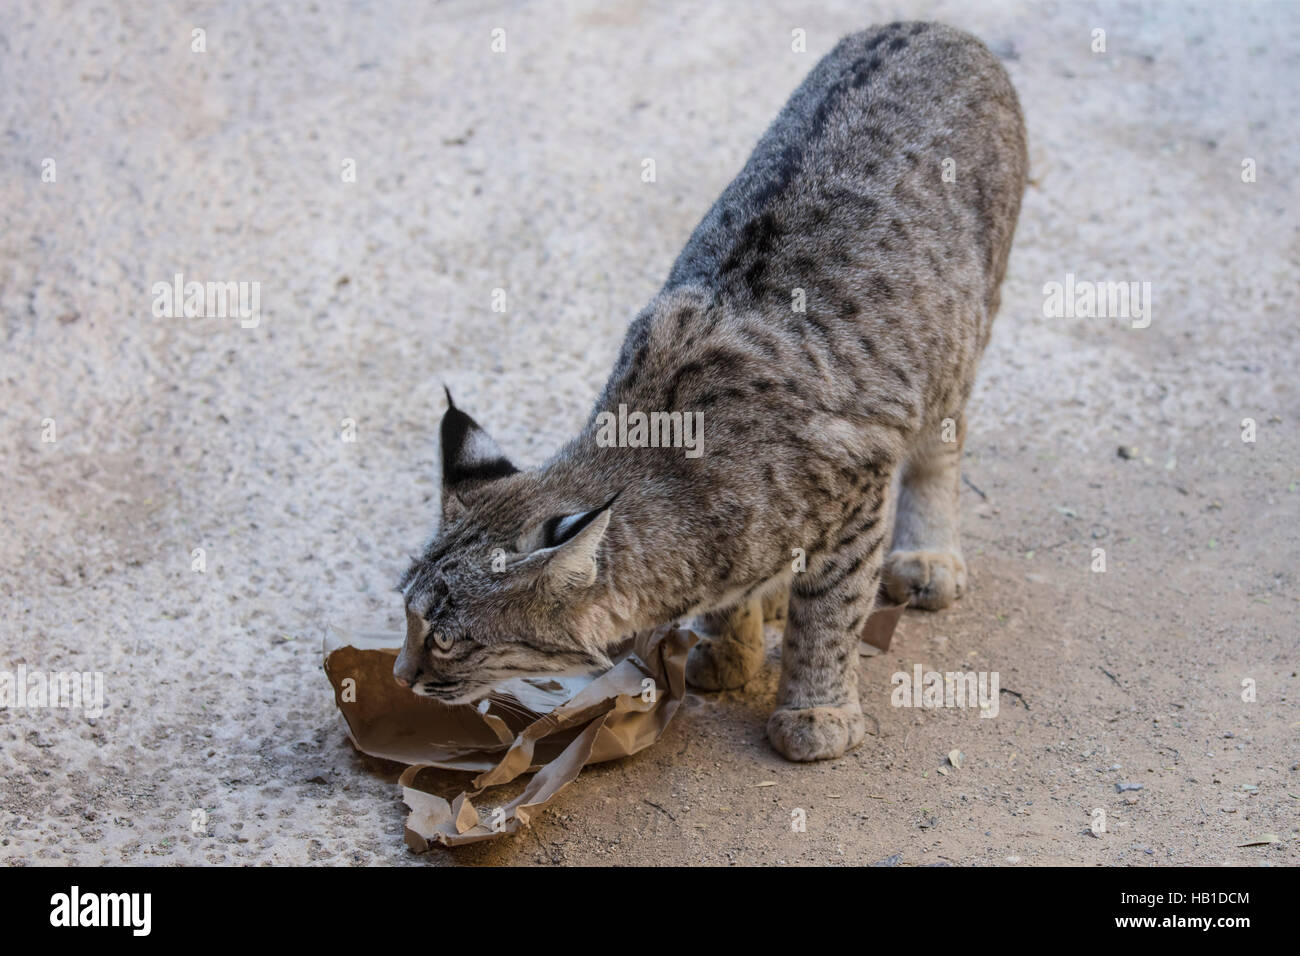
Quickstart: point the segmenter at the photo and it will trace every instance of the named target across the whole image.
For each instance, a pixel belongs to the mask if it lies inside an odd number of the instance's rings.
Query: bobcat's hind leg
[[[700,619],[700,628],[704,633],[701,641],[690,651],[686,666],[686,679],[692,686],[706,690],[734,689],[742,686],[757,672],[764,659],[763,607],[761,598],[752,597],[733,607],[703,614]]]
[[[901,476],[891,552],[886,560],[884,579],[886,593],[895,601],[930,610],[944,609],[965,593],[967,582],[967,569],[962,555],[959,532],[959,498],[961,451],[965,435],[964,412],[954,416],[948,434],[942,426],[932,437],[920,439],[905,464]]]
[[[762,615],[765,623],[769,622],[783,624],[787,617],[789,597],[789,587],[787,582],[778,586],[762,596]]]

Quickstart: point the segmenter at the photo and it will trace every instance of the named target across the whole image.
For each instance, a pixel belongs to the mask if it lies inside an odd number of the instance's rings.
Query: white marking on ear
[[[556,538],[562,540],[568,537],[570,531],[586,517],[586,512],[568,516],[559,521],[556,526],[555,533]]]
[[[571,539],[552,549],[543,573],[546,584],[554,593],[561,594],[572,589],[590,587],[596,582],[598,570],[597,554],[611,517],[610,511],[605,509]],[[585,515],[571,516],[563,521],[572,521]]]
[[[455,456],[455,464],[461,468],[471,468],[476,465],[506,458],[504,452],[491,436],[479,426],[469,431]]]

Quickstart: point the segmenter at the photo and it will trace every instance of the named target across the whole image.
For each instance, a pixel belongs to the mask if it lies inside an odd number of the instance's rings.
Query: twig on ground
[[[1025,708],[1028,711],[1030,707],[1023,695],[1016,691],[1006,688],[1000,688],[1000,693],[1007,693],[1017,698]]]
[[[673,813],[657,803],[647,799],[642,801],[668,816],[674,823],[676,819]]]
[[[986,501],[988,500],[987,494],[973,483],[964,473],[962,479],[964,483],[978,494]]]

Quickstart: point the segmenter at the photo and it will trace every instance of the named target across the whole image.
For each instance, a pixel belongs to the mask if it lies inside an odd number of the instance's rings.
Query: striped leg
[[[888,501],[883,491],[877,491],[850,515],[836,543],[825,553],[810,557],[807,571],[795,575],[791,585],[787,620],[782,648],[782,668],[777,710],[771,715],[766,729],[773,747],[789,760],[806,761],[839,757],[863,741],[865,725],[858,699],[858,640],[866,619],[873,609],[880,578],[888,526]]]

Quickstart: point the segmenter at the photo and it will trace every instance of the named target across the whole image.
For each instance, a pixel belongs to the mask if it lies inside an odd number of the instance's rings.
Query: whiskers
[[[536,719],[555,720],[550,714],[540,715],[526,708],[513,698],[493,691],[484,699],[490,702],[490,711],[496,711],[520,720],[526,725],[533,723]]]

